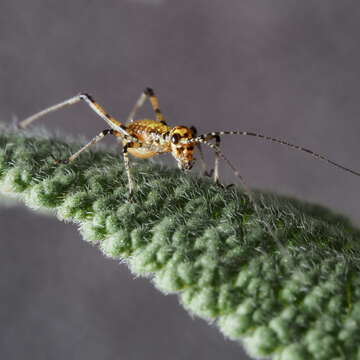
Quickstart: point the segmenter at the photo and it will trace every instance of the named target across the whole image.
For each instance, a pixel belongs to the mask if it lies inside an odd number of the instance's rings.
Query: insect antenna
[[[239,131],[224,131],[207,133],[190,140],[190,141],[195,143],[200,142],[206,143],[206,140],[217,136],[230,135],[239,135],[256,137],[272,142],[287,146],[296,150],[304,152],[318,159],[326,162],[334,166],[352,174],[360,177],[360,172],[353,170],[342,165],[322,155],[311,150],[288,142],[284,140],[252,132],[243,131]],[[225,161],[229,163],[228,161],[224,159]]]

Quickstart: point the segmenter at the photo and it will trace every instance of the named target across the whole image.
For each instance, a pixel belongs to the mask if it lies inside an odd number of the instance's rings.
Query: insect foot
[[[67,159],[60,160],[58,159],[54,159],[54,163],[59,165],[60,164],[69,164],[69,160]]]

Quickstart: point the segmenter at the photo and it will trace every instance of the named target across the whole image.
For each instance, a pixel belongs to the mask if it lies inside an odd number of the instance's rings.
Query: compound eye
[[[173,144],[177,144],[179,141],[181,137],[179,134],[175,134],[171,137],[171,141]]]

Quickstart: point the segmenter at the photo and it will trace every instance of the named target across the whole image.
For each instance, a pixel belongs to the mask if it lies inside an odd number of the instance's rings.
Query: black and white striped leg
[[[87,150],[90,146],[94,145],[103,139],[106,135],[110,134],[115,136],[120,134],[118,132],[112,129],[106,129],[101,132],[88,143],[85,145],[75,153],[71,155],[68,159],[60,160],[55,160],[56,163],[61,164],[67,164],[71,162],[77,158],[83,151]]]
[[[158,121],[164,124],[166,124],[165,118],[164,117],[160,109],[158,100],[155,94],[153,89],[149,88],[146,88],[140,96],[130,113],[127,119],[128,122],[133,122],[136,114],[139,109],[144,105],[146,99],[149,99],[150,102],[153,110]]]
[[[220,153],[220,137],[218,136],[213,136],[208,139],[208,140],[215,139],[215,144],[212,144],[214,151],[215,149],[214,168],[209,171],[206,171],[206,167],[205,170],[204,175],[207,176],[211,177],[212,176],[215,183],[220,185],[219,166],[219,158],[220,160],[219,153],[215,150],[218,149]],[[201,145],[198,141],[197,145],[200,151],[201,156],[203,159],[203,155],[201,149]],[[204,159],[203,162],[205,163]]]
[[[130,170],[130,166],[128,154],[128,148],[130,147],[130,143],[123,145],[123,153],[124,163],[128,179],[129,195],[131,197],[133,193],[134,189],[134,184],[131,175]]]

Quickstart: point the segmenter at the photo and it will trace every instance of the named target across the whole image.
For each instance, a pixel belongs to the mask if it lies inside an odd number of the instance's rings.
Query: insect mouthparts
[[[193,163],[191,162],[181,163],[179,162],[178,164],[179,168],[183,171],[188,171],[192,169],[193,165]]]

